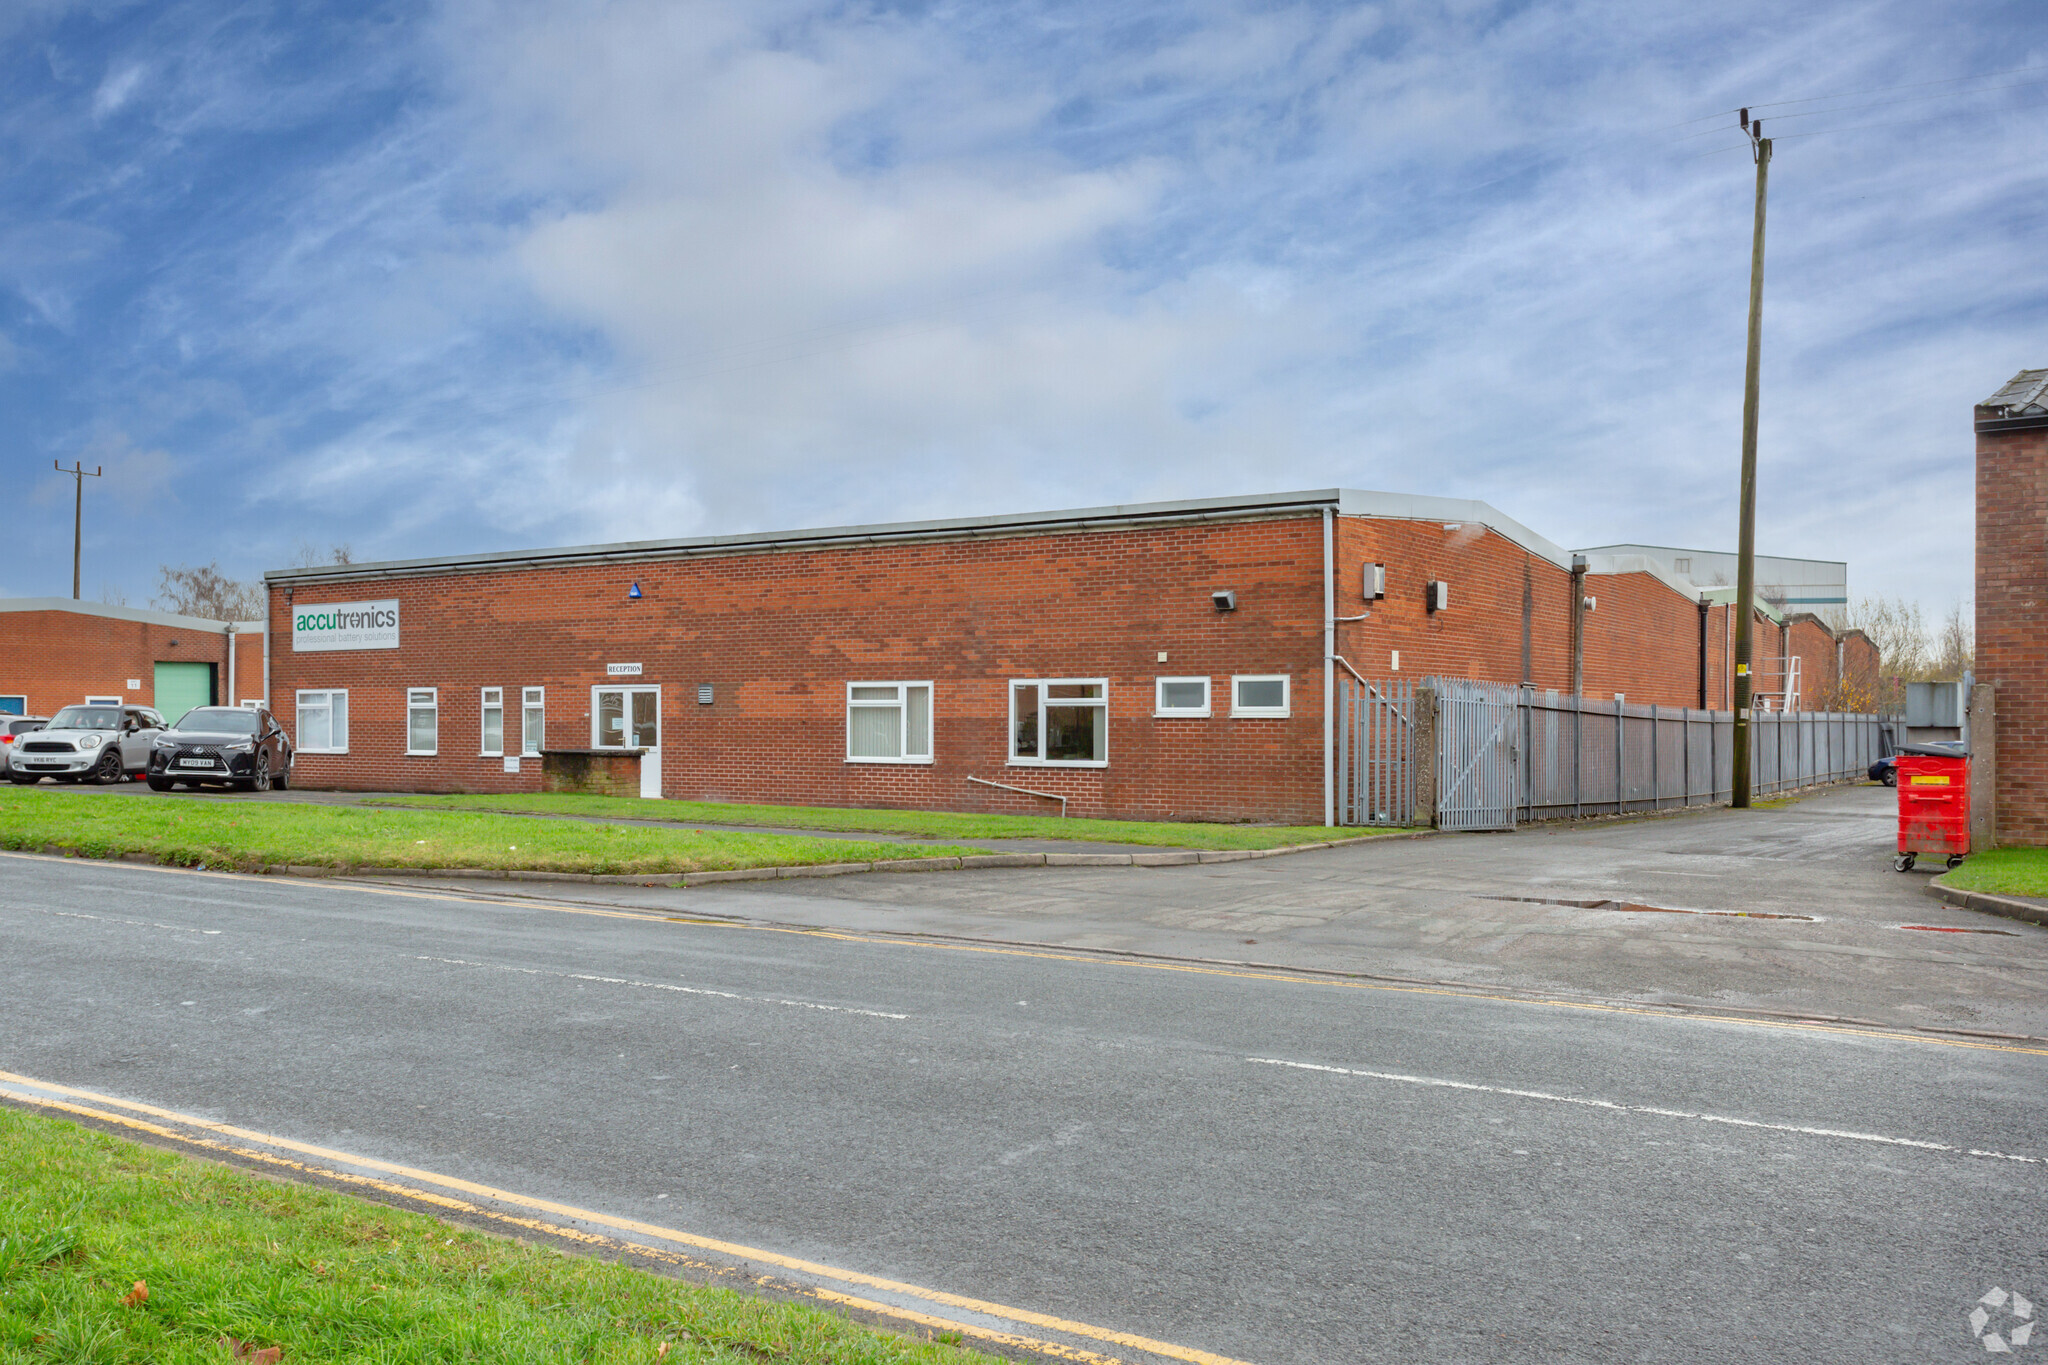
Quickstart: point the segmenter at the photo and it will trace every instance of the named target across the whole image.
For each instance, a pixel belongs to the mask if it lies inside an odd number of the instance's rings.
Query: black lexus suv
[[[168,791],[179,784],[221,783],[259,792],[287,787],[293,751],[290,742],[270,712],[265,709],[211,706],[191,709],[173,727],[161,733],[152,745],[146,770],[148,785],[155,791]]]

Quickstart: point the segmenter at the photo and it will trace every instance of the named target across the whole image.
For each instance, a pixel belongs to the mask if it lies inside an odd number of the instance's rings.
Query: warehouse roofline
[[[174,613],[63,598],[44,597],[0,599],[0,612],[31,612],[58,611],[226,635],[231,629],[237,634],[260,633],[266,626],[262,619],[228,622]]]
[[[654,560],[704,555],[805,549],[836,545],[973,538],[1109,529],[1137,525],[1240,520],[1319,513],[1325,507],[1345,516],[1480,524],[1559,567],[1570,569],[1570,553],[1485,503],[1472,500],[1332,488],[1260,495],[1116,505],[1072,510],[631,542],[275,570],[265,573],[265,582],[282,586],[458,572],[490,572],[575,563]]]

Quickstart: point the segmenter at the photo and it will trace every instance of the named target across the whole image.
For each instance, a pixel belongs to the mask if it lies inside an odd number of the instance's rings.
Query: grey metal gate
[[[1437,697],[1437,827],[1447,830],[1511,830],[1515,827],[1519,790],[1518,774],[1522,723],[1521,688],[1441,678],[1430,680]]]
[[[1346,826],[1409,826],[1416,823],[1415,685],[1414,679],[1371,682],[1341,676],[1338,680],[1338,723],[1336,727],[1337,822]]]

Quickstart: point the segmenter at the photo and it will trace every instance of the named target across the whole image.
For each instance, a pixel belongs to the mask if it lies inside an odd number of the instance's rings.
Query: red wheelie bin
[[[1959,865],[1969,850],[1968,757],[1929,748],[1903,748],[1896,761],[1898,816],[1896,871],[1905,872],[1914,867],[1919,854],[1944,856],[1949,869]]]

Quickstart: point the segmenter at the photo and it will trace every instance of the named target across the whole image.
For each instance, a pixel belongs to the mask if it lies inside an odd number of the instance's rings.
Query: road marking
[[[893,1020],[907,1020],[910,1015],[781,998],[749,996],[731,992],[586,974],[563,972],[422,955],[417,955],[414,960],[534,975],[544,975],[570,980],[651,989],[755,1003],[763,1003],[822,1011],[837,1012]]]
[[[1359,980],[1185,961],[1158,961],[1104,953],[1083,953],[1004,943],[959,943],[904,936],[878,936],[814,927],[728,921],[713,921],[731,929],[792,934],[874,945],[996,954],[1100,966],[1131,967],[1310,986],[1441,997],[1688,1022],[1711,1023],[1965,1049],[2048,1057],[2048,1048],[1867,1027],[1665,1010],[1533,995],[1505,995],[1476,988]],[[654,923],[705,923],[659,912],[641,912],[524,897],[489,898],[350,880],[329,889],[400,898],[505,909],[525,908],[549,912]],[[213,872],[139,864],[102,864],[124,870],[247,881],[252,874]],[[54,861],[46,855],[0,852],[0,856]]]
[[[218,935],[223,931],[216,929],[199,929],[191,927],[147,921],[123,919],[80,912],[67,912],[34,906],[16,906],[15,908],[49,916],[96,921],[135,927],[149,927],[205,935]]]
[[[858,1272],[500,1189],[463,1179],[245,1129],[137,1101],[0,1071],[0,1095],[34,1106],[90,1117],[181,1143],[224,1152],[549,1234],[595,1244],[626,1247],[675,1263],[721,1269],[657,1247],[595,1234],[551,1221],[521,1217],[440,1193],[451,1191],[519,1209],[694,1248],[734,1261],[769,1265],[803,1276],[834,1281],[1004,1322],[1025,1325],[1199,1365],[1249,1365],[1232,1357]],[[821,1299],[1094,1365],[1120,1365],[1119,1360],[1068,1344],[1004,1333],[978,1322],[929,1314],[811,1286],[795,1286]],[[396,1184],[335,1167],[354,1167],[414,1183]],[[164,1126],[167,1122],[214,1136],[205,1138]],[[312,1160],[303,1162],[276,1155],[287,1151]]]
[[[1778,1123],[1653,1106],[1631,1105],[1605,1100],[1422,1076],[1248,1056],[1246,1062],[1419,1086],[1498,1095],[1584,1107],[1617,1113],[1631,1113],[1737,1127],[1817,1136],[2030,1164],[2048,1164],[2048,1158],[1961,1147],[1945,1143],[1830,1128]]]

